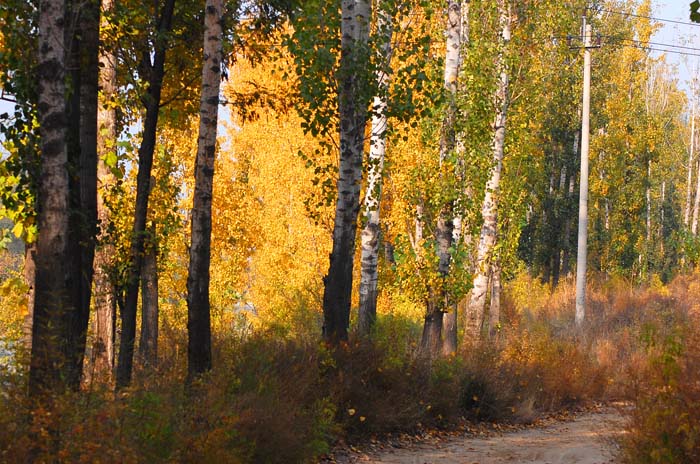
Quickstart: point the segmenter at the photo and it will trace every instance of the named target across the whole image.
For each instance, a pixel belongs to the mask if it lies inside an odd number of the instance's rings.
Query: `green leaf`
[[[691,21],[698,23],[700,23],[700,0],[696,0],[690,3],[690,17]]]

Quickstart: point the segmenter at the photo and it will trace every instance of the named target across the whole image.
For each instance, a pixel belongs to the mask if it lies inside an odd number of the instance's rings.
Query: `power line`
[[[626,45],[619,42],[631,42],[641,48],[653,49],[647,46],[648,45],[659,47],[663,47],[671,49],[687,50],[689,55],[689,52],[696,52],[700,53],[700,48],[685,46],[677,44],[648,41],[642,41],[634,39],[625,38],[617,35],[600,35],[601,38],[610,39],[607,43]],[[565,39],[570,40],[582,40],[577,36],[551,36],[550,39],[555,40]],[[687,52],[679,51],[677,53],[683,54]],[[667,50],[671,52],[677,52],[674,50]]]
[[[635,48],[643,50],[663,52],[676,54],[680,55],[700,57],[700,53],[693,53],[678,51],[677,50],[663,49],[634,44],[620,44],[621,46]]]
[[[690,26],[700,26],[700,23],[687,22],[649,16],[635,14],[604,9],[602,8],[597,11],[624,16],[650,20]]]
[[[664,47],[675,48],[679,49],[692,51],[696,52],[700,52],[700,48],[691,47],[675,44],[671,44],[663,43],[648,41],[642,41],[634,39],[622,38],[617,37],[613,36],[608,36],[608,38],[616,39],[629,42],[633,42],[642,46],[647,45]]]

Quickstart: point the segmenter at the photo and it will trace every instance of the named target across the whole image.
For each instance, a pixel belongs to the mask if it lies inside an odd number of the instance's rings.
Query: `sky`
[[[654,35],[654,41],[659,43],[681,45],[686,47],[697,48],[698,50],[683,49],[689,53],[700,55],[700,25],[677,24],[660,21],[661,29]],[[653,17],[689,23],[689,8],[690,0],[658,0],[653,2]],[[676,64],[680,87],[687,89],[687,84],[691,75],[690,70],[695,69],[700,61],[700,56],[686,56],[670,53],[666,53],[667,62]]]

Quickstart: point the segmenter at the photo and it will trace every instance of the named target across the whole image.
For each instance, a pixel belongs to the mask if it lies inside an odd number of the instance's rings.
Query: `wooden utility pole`
[[[581,137],[581,156],[578,233],[577,262],[576,289],[576,305],[575,322],[577,327],[582,326],[585,315],[586,282],[587,260],[587,236],[588,214],[588,186],[589,164],[589,133],[591,64],[591,26],[586,23],[585,13],[583,18],[584,50],[584,70]]]

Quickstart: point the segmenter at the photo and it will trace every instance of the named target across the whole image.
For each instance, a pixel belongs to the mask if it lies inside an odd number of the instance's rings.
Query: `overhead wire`
[[[631,13],[611,10],[600,8],[601,9],[596,9],[596,11],[625,16],[651,20],[689,26],[700,26],[700,23],[686,22],[682,21],[642,15]]]

